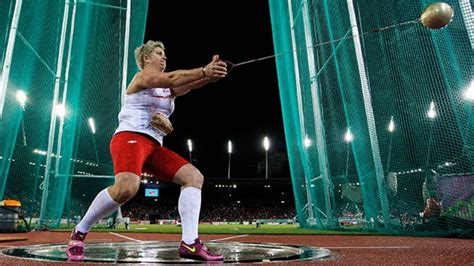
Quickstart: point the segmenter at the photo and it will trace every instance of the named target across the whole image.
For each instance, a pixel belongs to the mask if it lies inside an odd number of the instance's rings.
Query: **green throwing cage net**
[[[296,204],[298,221],[302,227],[333,228],[349,228],[397,233],[412,232],[422,234],[426,232],[444,234],[455,231],[473,232],[474,216],[474,78],[473,72],[474,20],[471,1],[448,1],[455,13],[451,23],[440,30],[428,29],[416,21],[431,2],[390,0],[384,1],[362,0],[332,1],[323,0],[295,1],[269,1],[285,132]]]
[[[6,0],[0,2],[0,62],[2,67],[0,89],[0,198],[13,198],[23,201],[25,215],[38,224],[50,227],[58,227],[62,219],[69,219],[78,212],[84,213],[82,206],[88,206],[97,192],[94,188],[101,189],[114,181],[110,177],[113,173],[109,151],[109,142],[118,120],[113,118],[118,114],[124,87],[136,71],[133,49],[143,42],[148,4],[147,0],[74,0],[56,1]],[[93,174],[104,178],[91,178],[84,182],[84,177]],[[96,130],[91,129],[89,118],[94,122]]]

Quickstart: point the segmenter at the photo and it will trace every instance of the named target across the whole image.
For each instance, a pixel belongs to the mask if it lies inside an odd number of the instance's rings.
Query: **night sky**
[[[232,140],[233,146],[231,176],[245,178],[263,177],[261,169],[266,156],[262,143],[265,134],[270,138],[271,145],[269,153],[271,174],[277,177],[290,177],[285,164],[286,150],[275,62],[274,58],[237,67],[223,80],[208,85],[177,98],[175,111],[171,117],[175,131],[165,138],[164,145],[188,159],[189,155],[186,142],[189,137],[193,142],[192,160],[205,176],[214,178],[227,177],[227,166],[228,160],[227,141]],[[210,62],[213,54],[218,54],[223,59],[237,63],[274,54],[268,0],[246,2],[238,1],[162,1],[150,0],[149,4],[145,40],[156,40],[165,43],[167,58],[167,71],[200,67]]]

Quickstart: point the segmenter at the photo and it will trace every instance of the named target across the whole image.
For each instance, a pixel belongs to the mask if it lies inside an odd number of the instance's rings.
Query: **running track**
[[[470,239],[436,238],[376,236],[346,236],[324,235],[201,235],[201,240],[232,241],[258,243],[279,243],[293,245],[302,245],[327,248],[332,251],[332,257],[324,261],[310,262],[295,262],[283,263],[286,265],[312,265],[316,264],[325,265],[470,265],[474,265],[474,240]],[[0,249],[13,247],[40,244],[65,244],[69,236],[68,232],[58,232],[40,231],[35,232],[7,234],[7,233],[0,234],[0,238],[12,237],[27,238],[27,240],[0,243]],[[92,232],[88,236],[88,242],[164,241],[180,241],[180,234],[124,233]],[[44,265],[81,265],[81,263],[65,262],[49,262],[18,259],[7,257],[2,254],[0,258],[0,265],[25,265],[29,266]],[[284,265],[281,263],[267,263],[271,265]],[[85,265],[107,265],[105,264],[94,264],[89,263]]]

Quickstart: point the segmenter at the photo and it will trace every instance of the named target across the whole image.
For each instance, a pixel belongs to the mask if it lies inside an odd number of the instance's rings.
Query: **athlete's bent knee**
[[[176,183],[184,187],[195,187],[199,189],[203,188],[202,187],[204,178],[200,171],[192,165],[188,164],[188,165],[183,166],[177,173],[173,180]]]
[[[140,177],[132,173],[121,173],[116,176],[116,180],[114,186],[110,187],[109,192],[112,198],[118,203],[122,204],[131,199],[137,192],[139,188],[140,182]]]
[[[199,171],[195,171],[191,177],[191,182],[189,183],[193,184],[191,186],[201,189],[204,181],[204,177]]]

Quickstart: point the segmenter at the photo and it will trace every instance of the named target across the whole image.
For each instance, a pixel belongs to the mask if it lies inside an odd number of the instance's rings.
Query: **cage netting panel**
[[[364,0],[331,1],[327,0],[304,0],[273,1],[269,2],[285,133],[298,221],[301,227],[363,230],[424,235],[472,234],[474,226],[474,51],[474,17],[471,1],[447,1],[455,13],[452,22],[442,29],[427,29],[417,20],[431,1],[388,0],[384,1]]]
[[[36,1],[30,0],[1,0],[0,5],[0,60],[2,64],[0,95],[0,199],[9,198],[20,200],[22,215],[33,225],[55,227],[85,211],[83,206],[88,206],[97,192],[113,182],[113,170],[108,144],[117,125],[117,116],[120,108],[124,82],[129,81],[137,69],[133,55],[133,49],[143,42],[148,6],[148,0],[67,0],[63,1],[53,0]]]

